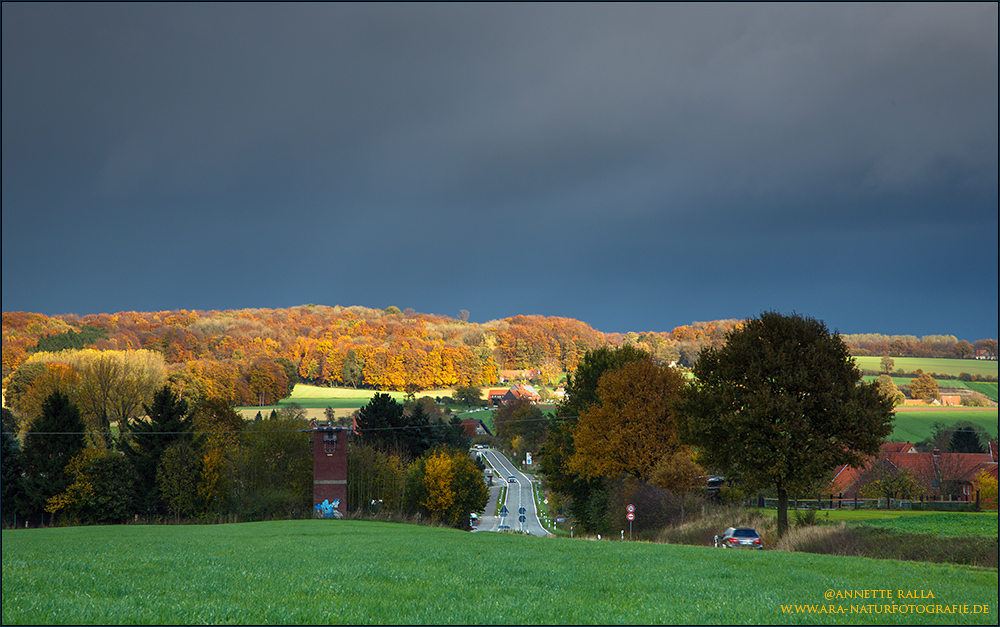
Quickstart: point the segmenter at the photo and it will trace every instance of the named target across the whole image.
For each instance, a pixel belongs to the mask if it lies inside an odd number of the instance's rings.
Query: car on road
[[[763,548],[759,534],[752,528],[738,527],[730,527],[725,531],[721,537],[716,536],[715,541],[717,547],[728,548],[738,548],[759,549]]]
[[[508,482],[511,483],[516,483],[516,480],[514,476],[512,475],[508,477]]]

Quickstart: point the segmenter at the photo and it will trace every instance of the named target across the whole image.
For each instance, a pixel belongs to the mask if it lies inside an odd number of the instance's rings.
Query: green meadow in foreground
[[[314,520],[203,526],[151,526],[83,527],[5,531],[2,535],[2,611],[4,624],[111,624],[134,623],[185,624],[363,623],[386,624],[599,624],[784,623],[997,624],[997,570],[769,551],[738,551],[662,544],[533,538],[509,534],[477,533],[379,522]]]

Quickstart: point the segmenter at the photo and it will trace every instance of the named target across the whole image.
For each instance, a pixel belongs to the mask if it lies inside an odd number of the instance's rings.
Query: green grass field
[[[936,421],[949,425],[959,421],[967,421],[980,426],[990,434],[991,439],[997,440],[998,434],[998,408],[963,408],[941,407],[925,407],[911,406],[909,407],[897,407],[893,432],[886,440],[892,442],[909,442],[914,443],[922,441],[932,435],[932,426]]]
[[[996,402],[998,399],[998,382],[968,382],[956,379],[938,380],[939,388],[943,392],[949,388],[960,389],[968,389],[979,392]],[[894,384],[898,387],[911,385],[912,377],[891,377]],[[865,375],[862,380],[869,382],[876,380],[879,377],[872,375]]]
[[[362,390],[350,388],[335,388],[297,384],[291,396],[280,401],[278,405],[296,404],[304,408],[347,407],[358,408],[367,404],[375,394],[388,394],[397,401],[403,402],[405,398],[405,392],[382,392],[374,390]],[[441,390],[431,390],[420,392],[419,397],[428,396],[432,397],[443,396],[449,396],[454,393],[450,388]]]
[[[978,392],[986,396],[994,401],[998,401],[998,383],[994,382],[963,382],[967,388]],[[948,382],[949,386],[952,382]]]
[[[911,512],[918,515],[872,518],[859,521],[859,524],[874,526],[893,531],[950,536],[996,536],[998,528],[998,514],[994,512],[968,512],[956,513],[934,512]]]
[[[972,360],[920,358],[894,357],[894,370],[902,369],[905,373],[912,373],[919,369],[925,372],[956,376],[964,372],[974,375],[990,376],[997,377],[1000,362],[988,360]],[[880,371],[881,356],[859,356],[854,358],[859,368],[863,370]]]
[[[386,393],[399,402],[405,401],[405,393],[392,391],[386,392],[348,388],[335,388],[300,384],[296,384],[291,396],[281,400],[275,405],[256,407],[242,407],[237,409],[246,418],[251,418],[259,411],[265,414],[273,410],[280,410],[284,407],[295,405],[305,410],[309,418],[322,418],[324,409],[328,407],[334,409],[337,416],[345,416],[366,405],[375,394]],[[422,391],[417,397],[428,396],[432,397],[443,396],[451,396],[455,391],[451,389]]]
[[[948,388],[972,390],[979,393],[995,402],[997,401],[997,383],[990,381],[963,381],[959,379],[940,379],[938,382],[938,388],[944,393]],[[890,377],[892,381],[897,387],[908,386],[913,379],[912,377]],[[872,375],[865,375],[862,379],[867,382],[875,381],[879,377]]]
[[[630,542],[547,539],[508,534],[478,533],[377,522],[313,520],[224,525],[83,527],[6,531],[2,533],[2,611],[4,624],[753,624],[997,624],[997,570],[991,569],[774,551],[725,551],[714,548]],[[865,598],[864,590],[889,591]]]
[[[998,512],[943,512],[935,511],[855,509],[845,508],[833,510],[824,510],[817,513],[816,522],[820,524],[845,522],[871,525],[896,531],[932,534],[947,536],[996,536],[998,527]],[[757,509],[760,513],[776,517],[777,513],[775,509]],[[789,512],[789,521],[795,523],[795,512]]]

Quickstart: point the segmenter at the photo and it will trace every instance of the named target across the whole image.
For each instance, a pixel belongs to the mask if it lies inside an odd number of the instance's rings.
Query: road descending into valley
[[[481,453],[488,466],[493,468],[494,482],[490,501],[480,523],[478,531],[496,531],[507,530],[525,533],[536,536],[551,536],[552,534],[541,525],[533,496],[533,488],[530,477],[520,472],[514,464],[504,454],[492,449],[483,449]],[[506,496],[503,504],[507,511],[506,515],[494,515],[495,496],[503,485],[507,486]],[[506,527],[501,530],[501,524]],[[524,521],[519,520],[524,516]]]

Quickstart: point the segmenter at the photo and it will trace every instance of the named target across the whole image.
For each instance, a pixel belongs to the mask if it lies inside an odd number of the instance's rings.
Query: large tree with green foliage
[[[433,420],[421,402],[412,403],[409,413],[403,405],[392,398],[389,394],[380,393],[374,395],[368,403],[360,409],[356,420],[358,433],[362,444],[376,448],[385,452],[402,452],[411,459],[419,458],[428,450],[439,444],[464,448],[468,445],[460,419],[454,417],[447,423],[438,419]]]
[[[457,386],[454,396],[455,400],[468,407],[482,405],[483,403],[481,388],[473,385]]]
[[[526,399],[518,399],[503,403],[494,414],[495,435],[511,444],[517,439],[520,446],[518,452],[535,450],[545,437],[548,420],[540,408]]]
[[[356,430],[363,444],[385,450],[399,447],[400,432],[404,425],[404,406],[385,393],[376,393],[366,405],[360,408],[356,421]]]
[[[722,469],[728,479],[749,489],[776,488],[778,496],[778,534],[786,532],[788,494],[805,489],[840,464],[858,465],[868,456],[876,454],[882,441],[892,431],[893,403],[879,392],[875,384],[862,383],[862,375],[838,333],[830,333],[823,322],[801,315],[766,312],[727,334],[724,347],[704,349],[694,367],[695,381],[683,390],[677,405],[680,437],[698,447],[706,467]]]
[[[876,386],[881,394],[888,399],[892,400],[894,405],[902,405],[905,401],[905,396],[897,387],[889,375],[883,374],[876,379]]]
[[[246,423],[241,434],[240,454],[237,465],[236,499],[239,511],[249,519],[276,518],[311,513],[313,470],[312,448],[308,431],[308,421],[302,413],[285,408],[279,413],[273,413],[269,418]]]
[[[65,512],[75,521],[89,524],[122,523],[134,512],[137,476],[131,463],[121,453],[101,448],[89,448],[82,451],[69,462],[65,470],[72,481],[65,492],[55,495],[47,501],[46,510],[54,513]]]
[[[175,442],[163,452],[157,470],[156,482],[162,502],[176,518],[191,516],[198,512],[201,506],[198,490],[202,461],[200,454],[189,440],[180,440]]]

